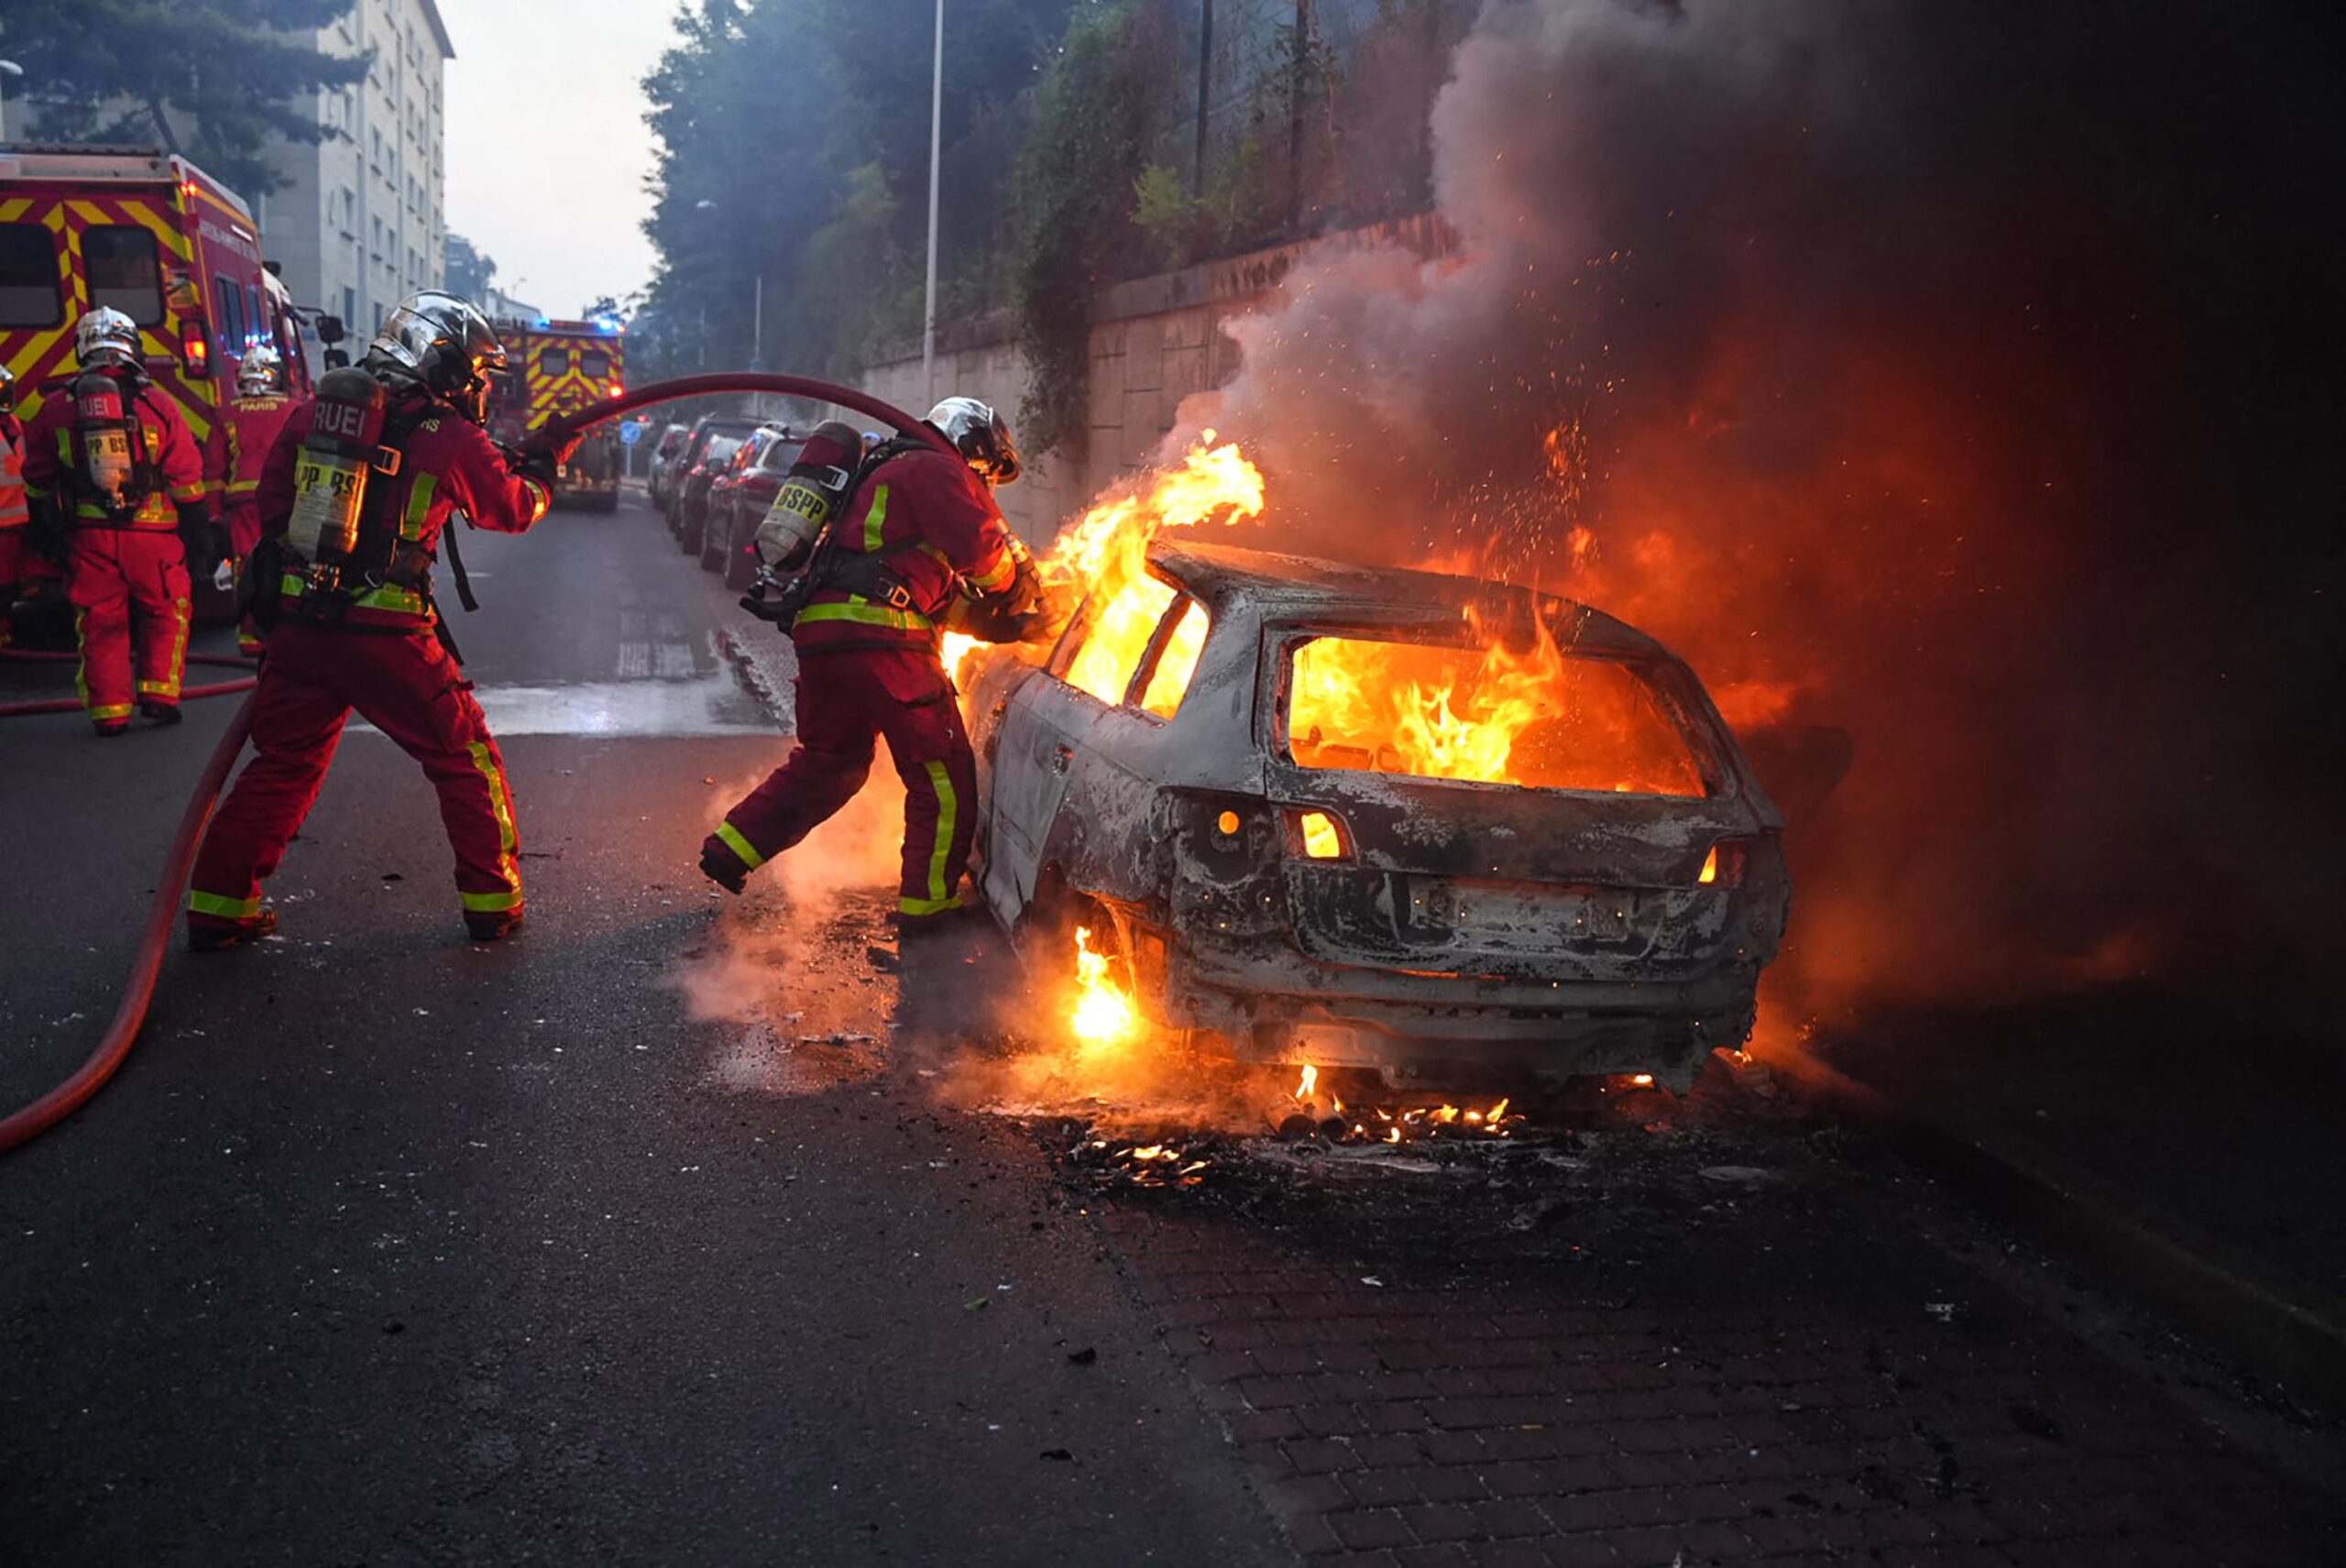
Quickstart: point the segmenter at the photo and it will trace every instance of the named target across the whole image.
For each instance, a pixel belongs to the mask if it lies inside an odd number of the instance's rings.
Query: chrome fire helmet
[[[409,297],[386,319],[361,363],[378,374],[410,379],[477,425],[485,420],[489,377],[506,368],[506,353],[487,318],[467,302],[443,291],[428,291]]]
[[[143,350],[138,328],[126,313],[110,307],[98,307],[84,314],[75,327],[75,354],[82,369],[107,367],[137,369],[143,367]]]
[[[284,365],[281,356],[272,345],[261,345],[247,349],[240,363],[237,375],[237,389],[240,394],[253,395],[284,390],[285,385]]]
[[[1023,468],[1008,422],[988,405],[972,398],[956,396],[941,400],[931,410],[925,422],[950,442],[972,469],[992,487],[1015,482]]]
[[[4,366],[0,366],[0,414],[13,412],[16,401],[16,378],[13,373]]]

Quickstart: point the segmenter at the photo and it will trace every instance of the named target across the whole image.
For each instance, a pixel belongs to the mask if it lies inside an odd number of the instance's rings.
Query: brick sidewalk
[[[1593,1218],[1581,1243],[1551,1234],[1539,1255],[1464,1199],[1453,1225],[1471,1234],[1413,1277],[1388,1232],[1340,1212],[1251,1213],[1188,1191],[1111,1199],[1102,1221],[1171,1345],[1251,1461],[1298,1550],[1316,1563],[1369,1565],[1689,1564],[1756,1561],[2029,1565],[2256,1563],[2261,1568],[2346,1562],[2338,1507],[2268,1473],[1900,1224],[1901,1198],[1828,1161],[1754,1201],[1688,1199],[1683,1224],[1648,1223],[1629,1245],[1616,1215]]]

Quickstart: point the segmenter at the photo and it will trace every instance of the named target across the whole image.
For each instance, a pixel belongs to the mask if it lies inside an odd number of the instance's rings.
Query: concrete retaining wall
[[[1228,383],[1239,367],[1239,348],[1222,329],[1225,321],[1263,308],[1277,298],[1284,277],[1305,258],[1334,249],[1398,245],[1431,258],[1456,248],[1455,236],[1438,219],[1421,216],[1129,281],[1107,291],[1096,301],[1091,339],[1087,451],[1058,455],[1030,466],[1027,476],[998,495],[1006,516],[1025,539],[1041,544],[1118,476],[1146,465],[1173,424],[1183,398]],[[1007,318],[999,317],[940,331],[935,396],[967,395],[987,400],[1014,420],[1031,378]],[[862,389],[915,412],[928,406],[918,342],[891,345],[858,379]]]

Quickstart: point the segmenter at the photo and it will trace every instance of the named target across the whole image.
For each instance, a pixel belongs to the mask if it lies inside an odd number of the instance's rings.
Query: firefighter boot
[[[129,726],[127,719],[104,719],[93,721],[94,735],[100,739],[118,738],[127,733]]]
[[[255,942],[274,933],[278,925],[278,914],[271,905],[264,904],[256,916],[249,919],[234,921],[191,917],[187,928],[187,948],[192,953],[212,953]]]
[[[745,891],[747,872],[735,853],[713,839],[703,847],[698,867],[706,876],[730,894],[740,894]]]
[[[140,713],[157,726],[170,726],[179,724],[183,717],[178,703],[153,697],[140,697],[137,704]]]
[[[480,911],[467,910],[465,914],[465,921],[469,938],[476,941],[495,941],[518,932],[524,925],[524,912],[519,909],[502,911]]]

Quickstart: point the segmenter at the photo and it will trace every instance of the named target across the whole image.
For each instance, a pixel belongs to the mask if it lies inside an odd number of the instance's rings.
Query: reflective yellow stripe
[[[422,596],[409,589],[393,585],[386,585],[360,596],[353,601],[353,607],[421,615],[425,612],[426,605]]]
[[[470,912],[502,912],[520,907],[523,901],[521,893],[516,891],[488,894],[459,893],[463,908]]]
[[[466,909],[508,909],[520,903],[521,883],[514,854],[519,839],[510,809],[507,786],[502,768],[490,743],[476,740],[467,746],[472,761],[488,785],[493,811],[499,827],[500,851],[498,871],[507,891],[494,894],[462,894]],[[503,899],[504,903],[476,903],[477,899]]]
[[[847,621],[924,633],[932,630],[932,623],[918,612],[900,611],[872,604],[858,596],[844,603],[816,604],[800,612],[794,624],[802,625],[825,621]]]
[[[420,540],[422,526],[430,510],[436,490],[437,476],[428,473],[418,475],[412,485],[401,528],[401,538],[411,542]]]
[[[989,572],[968,575],[968,580],[981,592],[991,592],[1008,584],[1014,575],[1015,564],[1008,552],[1004,551],[999,556],[996,566]]]
[[[877,554],[882,548],[882,534],[886,514],[889,497],[889,487],[883,484],[875,488],[873,499],[865,522],[863,549],[868,554]]]
[[[958,800],[948,773],[943,762],[930,760],[925,765],[939,802],[939,814],[935,844],[930,861],[929,887],[931,902],[947,900],[946,869],[958,817]]]
[[[250,495],[257,492],[258,486],[258,480],[237,480],[227,483],[225,487],[225,492],[232,496]]]
[[[262,899],[257,894],[248,898],[239,899],[191,890],[186,906],[190,912],[228,919],[250,919],[258,917]]]
[[[742,862],[747,869],[754,870],[763,863],[766,858],[756,851],[748,841],[729,822],[719,823],[715,834]]]
[[[923,899],[899,898],[898,914],[905,916],[927,916],[939,914],[964,907],[963,900],[957,896],[939,899]]]
[[[90,717],[94,720],[106,721],[128,718],[134,711],[134,706],[130,704],[90,706],[87,710]],[[86,704],[86,693],[84,698]]]
[[[186,598],[173,599],[173,628],[169,675],[161,682],[140,681],[137,689],[143,695],[163,696],[176,702],[181,693],[192,621],[191,603]]]
[[[302,577],[293,573],[288,572],[282,576],[280,582],[280,594],[298,597],[306,590],[306,585]]]

